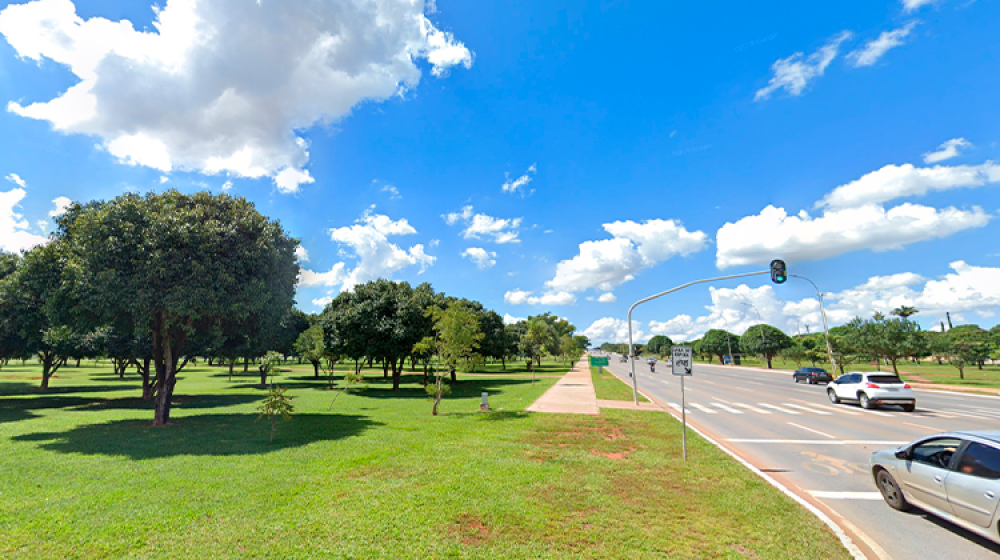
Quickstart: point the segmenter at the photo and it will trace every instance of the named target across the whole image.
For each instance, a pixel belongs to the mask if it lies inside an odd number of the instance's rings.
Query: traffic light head
[[[771,278],[774,283],[779,284],[784,283],[787,279],[787,275],[785,262],[782,260],[776,259],[771,262]]]

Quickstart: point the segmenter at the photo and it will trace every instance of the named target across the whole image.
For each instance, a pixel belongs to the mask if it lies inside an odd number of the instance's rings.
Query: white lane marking
[[[736,443],[786,444],[802,444],[825,445],[875,445],[896,446],[905,444],[907,441],[871,440],[812,440],[790,439],[764,439],[742,438],[735,438],[725,440]]]
[[[915,423],[907,422],[904,421],[903,424],[922,429],[924,430],[935,429],[934,427],[916,424]]]
[[[894,415],[881,411],[869,409],[861,409],[864,413],[877,415],[887,417],[893,417]]]
[[[984,409],[974,409],[974,413],[985,414],[989,416],[996,417],[1000,417],[1000,411]]]
[[[823,436],[828,438],[835,439],[835,436],[804,426],[792,422],[788,422],[789,425]]]
[[[743,411],[737,410],[719,402],[712,402],[711,405],[724,410],[731,413],[736,414],[743,414]]]
[[[714,414],[718,413],[716,411],[697,403],[690,403],[691,405],[692,406],[700,410],[709,414]]]
[[[814,491],[810,490],[806,491],[815,498],[826,499],[868,500],[874,501],[883,499],[879,492],[861,492],[839,491]]]
[[[681,407],[678,403],[669,402],[668,405],[673,408],[679,412],[681,411]],[[689,414],[691,413],[691,409],[686,409],[686,413]]]
[[[852,410],[849,408],[841,406],[842,407],[834,407],[826,405],[815,405],[818,407],[824,408],[824,409],[836,411],[836,412],[851,415],[857,415],[861,413],[855,410]]]
[[[784,403],[785,406],[803,410],[809,412],[814,413],[820,415],[832,415],[832,413],[823,411],[817,410],[816,409],[790,403]]]
[[[784,409],[770,404],[764,403],[758,403],[758,405],[763,407],[768,408],[789,414],[794,415],[799,415],[802,413],[798,412]]]
[[[744,403],[732,403],[733,405],[753,411],[758,413],[765,414],[771,414],[771,411],[760,409],[748,404]]]

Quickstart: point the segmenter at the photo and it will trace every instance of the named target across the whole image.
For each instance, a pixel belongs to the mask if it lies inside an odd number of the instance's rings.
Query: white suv
[[[883,404],[897,405],[907,412],[912,412],[915,408],[915,396],[910,386],[902,381],[897,375],[891,373],[875,372],[850,372],[845,374],[828,384],[827,393],[831,402],[837,404],[843,401],[857,401],[864,409],[870,409]]]

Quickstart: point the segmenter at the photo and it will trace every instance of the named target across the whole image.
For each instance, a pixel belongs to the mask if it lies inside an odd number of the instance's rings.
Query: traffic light
[[[775,259],[770,263],[771,271],[771,278],[774,283],[779,284],[784,283],[787,279],[786,266],[784,260]]]

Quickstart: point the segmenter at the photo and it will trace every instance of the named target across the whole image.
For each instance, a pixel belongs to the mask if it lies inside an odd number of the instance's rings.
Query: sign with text
[[[688,346],[672,346],[672,374],[679,376],[692,376],[693,360],[692,348]]]
[[[591,366],[609,366],[609,357],[605,356],[590,356],[589,358]]]

